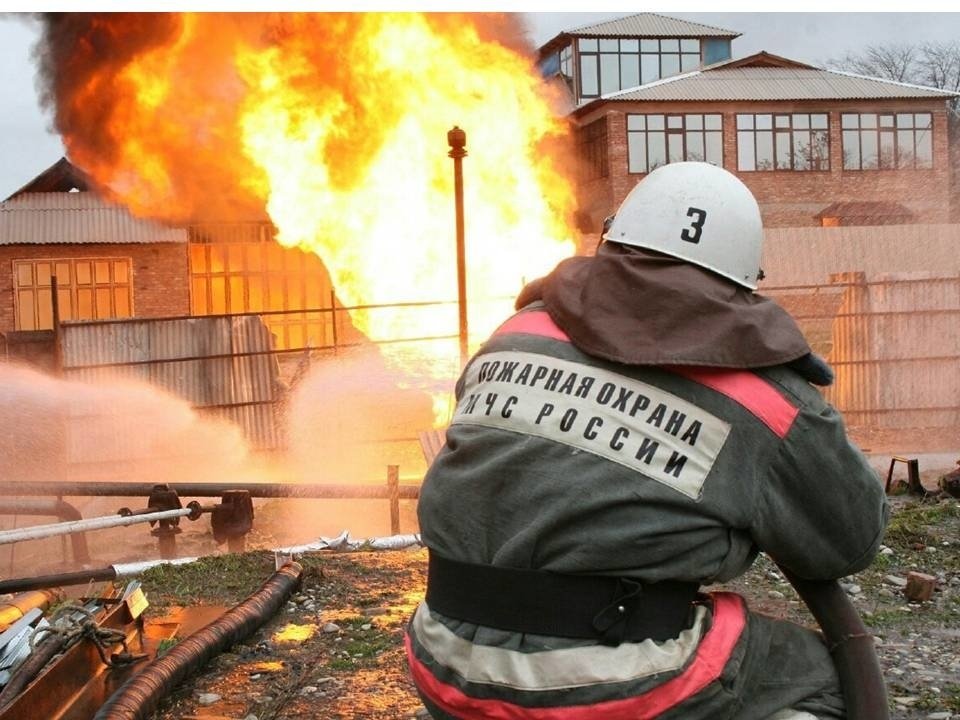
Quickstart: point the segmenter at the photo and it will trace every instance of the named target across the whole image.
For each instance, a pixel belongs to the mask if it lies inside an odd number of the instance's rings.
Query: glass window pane
[[[89,262],[83,261],[79,261],[75,263],[76,280],[79,285],[86,285],[91,284],[92,280],[91,265]]]
[[[16,263],[16,283],[18,287],[30,287],[34,285],[33,278],[33,265],[30,263]]]
[[[634,133],[628,133],[628,171],[632,173],[644,173],[648,171],[646,155],[646,135],[643,133],[636,132]]]
[[[593,55],[585,55],[581,57],[581,95],[586,96],[593,96],[597,95],[599,90],[597,72],[597,56]]]
[[[648,153],[649,163],[648,170],[651,171],[660,166],[665,164],[667,156],[666,154],[665,137],[665,133],[649,133],[647,137],[648,139]]]
[[[915,139],[916,167],[921,168],[928,169],[933,167],[932,152],[932,134],[929,130],[923,131],[917,130]]]
[[[751,171],[756,169],[755,161],[754,142],[754,133],[747,131],[740,131],[737,133],[738,159],[738,170]]]
[[[809,170],[811,166],[810,159],[811,148],[810,147],[810,130],[794,130],[793,135],[793,168],[800,171]]]
[[[894,127],[894,116],[891,114],[883,114],[879,116],[879,123],[880,127]]]
[[[737,117],[737,128],[746,130],[747,129],[753,129],[754,125],[754,116],[746,114],[738,114]]]
[[[193,314],[200,315],[204,315],[208,313],[207,298],[207,279],[202,277],[192,277],[192,290],[191,301]]]
[[[667,127],[673,129],[681,129],[683,126],[683,120],[682,116],[671,115],[673,116],[667,116]]]
[[[791,169],[790,145],[790,134],[785,132],[777,132],[775,140],[776,162],[776,169],[781,170],[787,170]]]
[[[599,50],[602,52],[611,52],[615,53],[619,52],[619,41],[616,39],[599,39]]]
[[[929,128],[931,124],[932,115],[928,113],[919,113],[915,115],[915,126],[918,128]]]
[[[615,92],[620,91],[619,66],[619,56],[615,54],[605,54],[600,56],[601,80],[600,94],[604,95]]]
[[[77,294],[78,305],[77,312],[77,318],[82,320],[89,319],[93,319],[94,315],[93,308],[93,293],[92,289],[78,289]]]
[[[914,123],[914,118],[912,113],[905,113],[901,114],[896,114],[896,123],[897,127],[901,129],[908,128],[912,128]]]
[[[227,302],[228,312],[237,313],[244,312],[247,308],[245,302],[244,284],[242,276],[230,276],[229,279],[228,289],[229,293]]]
[[[640,43],[641,45],[641,51],[655,53],[659,53],[659,41],[655,39],[641,39]]]
[[[645,129],[645,117],[642,115],[631,115],[633,114],[627,116],[627,130],[641,130]]]
[[[114,278],[114,282],[120,284],[124,284],[128,282],[128,265],[126,261],[114,261],[113,266]]]
[[[893,169],[896,165],[894,134],[893,132],[881,132],[879,136],[880,137],[879,156],[879,166],[883,169]]]
[[[722,116],[719,114],[711,114],[705,116],[705,128],[709,130],[718,130],[722,129]]]
[[[704,137],[702,132],[686,133],[686,156],[684,159],[690,161],[705,161]]]
[[[648,129],[653,130],[663,130],[665,121],[664,119],[664,115],[646,115]]]
[[[877,115],[874,113],[865,113],[860,115],[861,128],[877,128]]]
[[[722,167],[722,134],[718,132],[706,132],[706,154],[705,161]]]
[[[206,264],[206,245],[198,243],[192,243],[189,247],[190,270],[194,273],[203,273],[207,271]]]
[[[828,129],[829,123],[827,114],[814,114],[809,116],[811,123],[811,127],[815,129]]]
[[[775,115],[775,128],[790,128],[790,116],[786,115]]]
[[[598,43],[597,39],[580,38],[578,41],[579,50],[584,51],[591,51],[596,52],[598,49]]]
[[[55,265],[55,274],[58,280],[58,284],[62,287],[63,286],[72,284],[72,280],[70,268],[71,264],[68,262],[57,262]]]
[[[878,137],[876,132],[861,132],[861,152],[862,156],[861,165],[863,169],[877,169],[879,160],[878,155]]]
[[[621,87],[625,89],[640,85],[640,78],[639,55],[631,54],[620,55],[621,69]]]
[[[36,296],[37,298],[37,329],[53,329],[52,304],[52,291],[49,287],[42,289],[38,289]]]
[[[681,66],[680,68],[681,72],[687,72],[692,71],[698,68],[700,64],[700,56],[693,54],[683,54],[681,57]]]
[[[761,130],[772,129],[772,114],[759,114],[755,116],[756,120],[756,128]]]
[[[914,134],[912,130],[897,130],[897,164],[898,168],[912,168],[914,165],[914,153],[913,142]]]
[[[110,281],[110,263],[106,261],[97,261],[94,263],[95,267],[95,282],[98,284],[108,284]]]
[[[842,136],[843,169],[861,169],[861,159],[859,147],[859,132],[855,130],[844,130]]]
[[[825,130],[812,132],[811,163],[812,169],[819,170],[829,170],[829,132]]]
[[[701,115],[689,114],[684,116],[685,125],[687,130],[699,130],[703,128],[703,116]]]
[[[680,51],[680,43],[679,39],[660,39],[661,46],[660,48],[662,53],[666,53],[671,52],[676,53]]]
[[[113,296],[113,289],[106,287],[108,288],[97,288],[97,318],[104,318],[113,317],[113,306],[110,301]]]
[[[20,290],[17,295],[18,305],[18,330],[36,330],[36,324],[34,298],[34,292],[31,290]]]
[[[669,154],[668,158],[669,162],[679,162],[683,160],[683,135],[674,133],[668,135],[668,144]]]
[[[114,292],[115,310],[115,316],[122,318],[131,316],[131,312],[129,300],[129,292],[127,287],[117,287],[112,291]]]
[[[35,266],[36,272],[36,283],[40,286],[50,286],[51,271],[51,267],[50,263],[44,262],[37,262]]]
[[[810,116],[806,114],[794,114],[792,117],[792,127],[795,129],[805,129],[809,128],[810,124]]]
[[[659,61],[659,55],[643,54],[641,57],[641,83],[644,84],[654,81],[660,78]]]
[[[680,48],[682,52],[700,54],[700,41],[697,39],[688,39],[680,39]]]
[[[247,289],[248,293],[248,309],[252,311],[265,310],[263,294],[263,281],[261,275],[252,275],[248,277]],[[315,306],[320,307],[319,301]]]
[[[626,53],[635,53],[639,51],[639,41],[636,39],[620,39],[620,51]]]
[[[774,166],[774,152],[773,133],[770,131],[756,131],[756,170],[772,170]]]
[[[678,74],[680,71],[679,55],[673,54],[665,54],[661,56],[661,71],[662,77],[669,77]]]
[[[225,278],[221,277],[214,277],[210,279],[210,289],[211,295],[209,312],[212,314],[222,314],[226,313],[226,289]]]
[[[855,114],[849,114],[845,113],[841,115],[841,124],[842,128],[847,129],[859,128],[859,116]]]
[[[58,301],[60,320],[65,321],[77,319],[73,315],[72,299],[72,295],[68,288],[66,290],[58,292]]]

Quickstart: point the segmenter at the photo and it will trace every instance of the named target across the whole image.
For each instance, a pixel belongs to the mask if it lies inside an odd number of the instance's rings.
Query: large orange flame
[[[48,63],[57,101],[57,121],[72,159],[137,214],[175,221],[232,217],[265,207],[282,244],[316,252],[329,269],[338,295],[345,305],[447,300],[457,297],[452,162],[447,156],[446,132],[456,124],[466,131],[468,156],[464,161],[467,259],[471,336],[480,340],[504,317],[523,282],[543,274],[574,250],[569,222],[574,195],[560,168],[567,164],[557,153],[568,130],[551,110],[552,96],[527,55],[498,40],[513,22],[505,16],[359,13],[345,14],[98,16],[73,35],[80,38]],[[408,312],[355,314],[354,321],[372,340],[456,333],[456,310],[448,309],[441,315]]]

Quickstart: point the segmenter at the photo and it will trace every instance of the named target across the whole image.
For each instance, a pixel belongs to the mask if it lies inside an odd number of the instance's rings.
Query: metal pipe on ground
[[[27,527],[4,531],[0,531],[0,545],[30,540],[66,535],[91,530],[112,528],[181,517],[195,515],[195,508],[183,508],[133,516],[109,516],[59,523]]]
[[[279,570],[256,592],[218,619],[179,643],[163,656],[155,660],[121,686],[96,714],[93,720],[142,720],[150,716],[162,698],[174,690],[182,681],[205,665],[211,658],[252,634],[279,610],[300,585],[303,567],[296,563],[288,563]]]
[[[53,516],[64,522],[84,519],[77,508],[61,499],[35,498],[0,499],[0,515]],[[71,542],[75,562],[89,562],[90,558],[85,533],[71,534]]]
[[[889,720],[889,714],[886,689],[877,655],[873,636],[865,627],[858,613],[845,592],[836,581],[813,581],[800,578],[781,567],[782,571],[816,619],[825,637],[836,667],[843,692],[848,720]]]
[[[260,498],[343,499],[390,499],[392,490],[385,484],[373,485],[266,483],[190,483],[169,483],[169,487],[181,497],[220,497],[226,492],[240,489],[248,491],[251,497]],[[85,497],[103,496],[124,497],[149,496],[157,483],[84,481],[74,482],[42,481],[25,481],[21,482],[3,481],[0,485],[0,496],[52,496]],[[418,499],[420,485],[398,485],[398,497],[402,499]]]

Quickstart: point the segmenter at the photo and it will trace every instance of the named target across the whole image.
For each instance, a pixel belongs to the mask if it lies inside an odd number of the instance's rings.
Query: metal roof
[[[695,71],[660,80],[603,97],[601,100],[629,101],[736,101],[803,100],[883,99],[912,98],[946,99],[959,94],[943,90],[856,75],[838,71],[789,67],[747,67],[730,68],[720,67]]]
[[[670,17],[654,13],[641,13],[604,22],[588,25],[565,31],[566,35],[575,36],[620,37],[727,37],[732,38],[739,37],[741,33],[720,28]]]
[[[46,193],[26,193],[0,203],[0,245],[35,244],[186,243],[188,236],[186,229],[167,227],[151,221],[134,217],[126,208],[109,203],[92,192],[50,192]]]

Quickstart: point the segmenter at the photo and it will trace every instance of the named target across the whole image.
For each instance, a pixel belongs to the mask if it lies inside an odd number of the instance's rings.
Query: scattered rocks
[[[211,705],[221,700],[222,696],[218,694],[214,693],[200,693],[197,699],[199,704],[204,706]]]
[[[332,622],[328,622],[323,625],[322,630],[323,633],[335,633],[341,630],[340,626]]]

